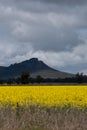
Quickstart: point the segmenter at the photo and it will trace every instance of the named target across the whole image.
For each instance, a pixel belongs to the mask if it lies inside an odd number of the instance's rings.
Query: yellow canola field
[[[16,105],[18,102],[21,105],[33,105],[37,104],[41,106],[49,106],[47,107],[54,106],[58,106],[62,107],[68,105],[69,105],[73,107],[79,107],[77,106],[82,107],[87,106],[87,87],[85,86],[1,86],[0,89],[0,100],[1,106],[3,103],[3,105],[11,103],[11,104]]]

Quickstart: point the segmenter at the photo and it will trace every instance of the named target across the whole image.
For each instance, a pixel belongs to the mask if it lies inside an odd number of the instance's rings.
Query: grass
[[[37,106],[30,106],[26,108],[25,106],[17,106],[16,110],[15,108],[14,110],[9,104],[7,107],[3,108],[0,109],[0,130],[87,130],[87,109],[84,110],[86,111],[80,110],[77,108],[73,108],[73,109],[68,107],[67,109],[66,107],[62,109],[58,107],[58,108],[55,109],[55,107],[48,108],[44,107],[40,108]]]

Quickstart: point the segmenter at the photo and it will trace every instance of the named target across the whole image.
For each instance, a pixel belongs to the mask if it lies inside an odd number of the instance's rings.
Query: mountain
[[[23,73],[21,72],[28,71],[32,77],[37,77],[35,76],[40,75],[44,78],[61,78],[72,77],[75,75],[68,73],[59,71],[52,68],[47,65],[42,61],[41,61],[36,58],[32,58],[32,59],[24,61],[20,63],[16,63],[11,65],[7,67],[0,66],[0,78],[14,78],[19,76]]]

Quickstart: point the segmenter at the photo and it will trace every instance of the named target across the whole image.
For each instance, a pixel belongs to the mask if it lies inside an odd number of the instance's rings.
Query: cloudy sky
[[[87,74],[87,0],[0,0],[0,66],[5,65],[3,66],[7,66],[13,63],[18,62],[35,57],[36,57],[43,61],[52,67],[53,67],[59,70],[66,71],[74,73],[81,72],[83,72]]]

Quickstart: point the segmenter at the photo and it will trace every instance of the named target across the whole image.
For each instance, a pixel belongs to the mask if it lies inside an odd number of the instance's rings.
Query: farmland
[[[78,107],[83,108],[81,107],[87,106],[87,87],[85,86],[78,86],[80,87],[76,86],[26,86],[28,87],[24,86],[11,86],[13,87],[9,86],[2,86],[4,87],[0,87],[0,101],[1,105],[9,104],[9,103],[14,106],[18,103],[18,104],[22,106],[22,105],[26,105],[26,106],[30,104],[31,105],[37,105],[50,107],[55,106],[63,107],[69,105],[72,107]]]
[[[87,128],[87,87],[85,86],[1,86],[0,89],[0,130],[47,130],[63,130],[67,129],[72,130],[86,130]]]

